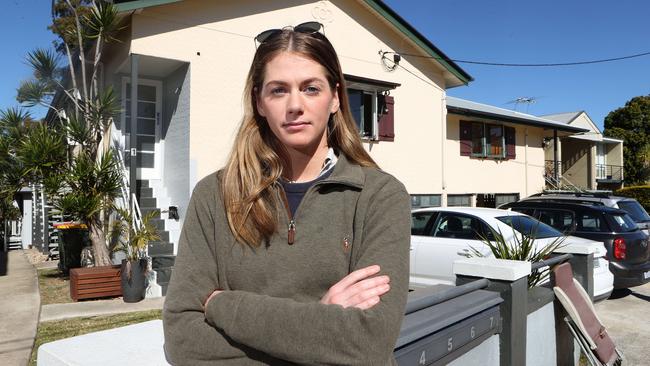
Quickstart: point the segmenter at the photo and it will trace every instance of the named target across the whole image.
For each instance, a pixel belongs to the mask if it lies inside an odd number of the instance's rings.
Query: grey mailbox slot
[[[476,289],[476,285],[468,284],[460,286],[437,285],[414,291],[409,294],[405,315],[394,353],[397,362],[399,366],[445,364],[467,352],[491,336],[501,331],[499,304],[503,301],[496,292]]]

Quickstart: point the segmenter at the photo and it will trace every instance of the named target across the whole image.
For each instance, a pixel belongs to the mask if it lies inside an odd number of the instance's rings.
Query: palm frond
[[[513,232],[513,236],[511,241],[505,239],[500,229],[496,231],[490,227],[492,239],[485,235],[479,234],[481,241],[488,247],[495,258],[523,261],[527,261],[533,263],[546,259],[554,252],[562,246],[566,236],[561,236],[549,243],[539,248],[535,244],[535,238],[536,228],[531,232],[531,236],[523,233],[518,233],[512,228]],[[528,277],[528,287],[534,287],[546,279],[549,273],[549,268],[546,269],[533,271]],[[471,247],[468,256],[473,257],[483,257],[484,255],[477,248]]]
[[[114,41],[113,34],[120,29],[118,26],[118,14],[117,9],[113,4],[105,2],[99,2],[96,7],[91,7],[89,14],[83,15],[84,22],[87,27],[84,36],[90,39],[96,39],[101,37],[107,41]]]
[[[33,107],[40,104],[47,103],[47,99],[53,95],[54,89],[48,84],[42,81],[36,80],[29,80],[21,82],[21,83],[17,90],[16,100],[23,105],[27,107]]]
[[[28,53],[26,60],[29,65],[33,69],[34,77],[38,80],[48,83],[53,80],[57,79],[60,74],[59,63],[59,57],[51,49],[46,49],[38,48]]]

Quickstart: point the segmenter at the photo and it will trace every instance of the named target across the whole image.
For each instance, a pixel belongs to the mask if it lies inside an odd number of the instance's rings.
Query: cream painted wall
[[[615,143],[617,144],[610,143],[606,145],[606,163],[610,165],[614,165],[623,166],[624,161],[623,160],[623,143]]]
[[[382,168],[402,180],[410,192],[441,192],[441,142],[443,128],[443,80],[441,71],[430,62],[419,59],[402,58],[401,65],[419,76],[414,76],[399,68],[393,72],[386,71],[380,62],[379,50],[417,52],[403,36],[393,31],[360,3],[347,1],[320,2],[306,1],[287,1],[281,10],[274,9],[273,3],[248,0],[229,2],[187,0],[182,2],[145,9],[133,17],[131,52],[189,62],[191,67],[190,96],[190,164],[194,164],[197,177],[193,182],[223,166],[229,152],[234,135],[242,114],[241,96],[246,75],[255,50],[253,37],[263,30],[317,20],[325,24],[325,33],[337,49],[345,73],[402,84],[390,94],[395,97],[395,142],[364,143],[366,147]]]
[[[590,130],[590,132],[584,134],[594,137],[598,136],[597,139],[602,139],[602,135],[600,131],[597,126],[593,123],[586,113],[582,112],[579,116],[574,119],[570,124],[571,126],[584,128]]]
[[[594,175],[591,172],[595,164],[595,148],[594,143],[590,141],[568,138],[562,139],[562,153],[563,177],[576,186],[587,189],[594,189],[592,182],[596,180],[590,176]]]
[[[544,150],[541,143],[545,132],[542,128],[511,124],[504,124],[515,128],[516,158],[508,160],[479,159],[460,155],[459,124],[460,120],[494,123],[501,123],[498,121],[464,117],[450,114],[447,117],[447,138],[445,146],[445,175],[449,194],[490,193],[519,193],[522,198],[541,191],[544,187]]]

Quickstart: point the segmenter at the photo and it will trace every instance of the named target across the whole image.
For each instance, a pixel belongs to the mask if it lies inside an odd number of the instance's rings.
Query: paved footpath
[[[6,261],[6,274],[0,277],[0,329],[0,365],[7,366],[24,366],[28,364],[36,333],[38,323],[40,307],[40,299],[36,271],[34,266],[30,264],[22,250],[14,250],[7,253],[0,252],[0,260]]]
[[[595,304],[596,312],[625,358],[624,366],[645,366],[650,364],[648,357],[650,346],[650,318],[648,314],[650,310],[650,283],[644,285],[623,290],[618,290],[608,299]]]
[[[123,313],[158,309],[162,309],[164,301],[164,298],[155,298],[145,299],[136,303],[126,303],[120,298],[105,300],[84,301],[73,303],[43,305],[41,310],[40,321],[44,322],[76,317],[85,317]]]

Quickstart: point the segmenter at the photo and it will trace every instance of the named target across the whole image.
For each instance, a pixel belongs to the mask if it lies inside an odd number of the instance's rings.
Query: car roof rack
[[[588,190],[582,191],[560,190],[543,190],[542,193],[537,193],[530,196],[531,197],[540,197],[546,195],[572,195],[578,197],[585,197],[604,198],[608,198],[614,193],[610,190]]]

